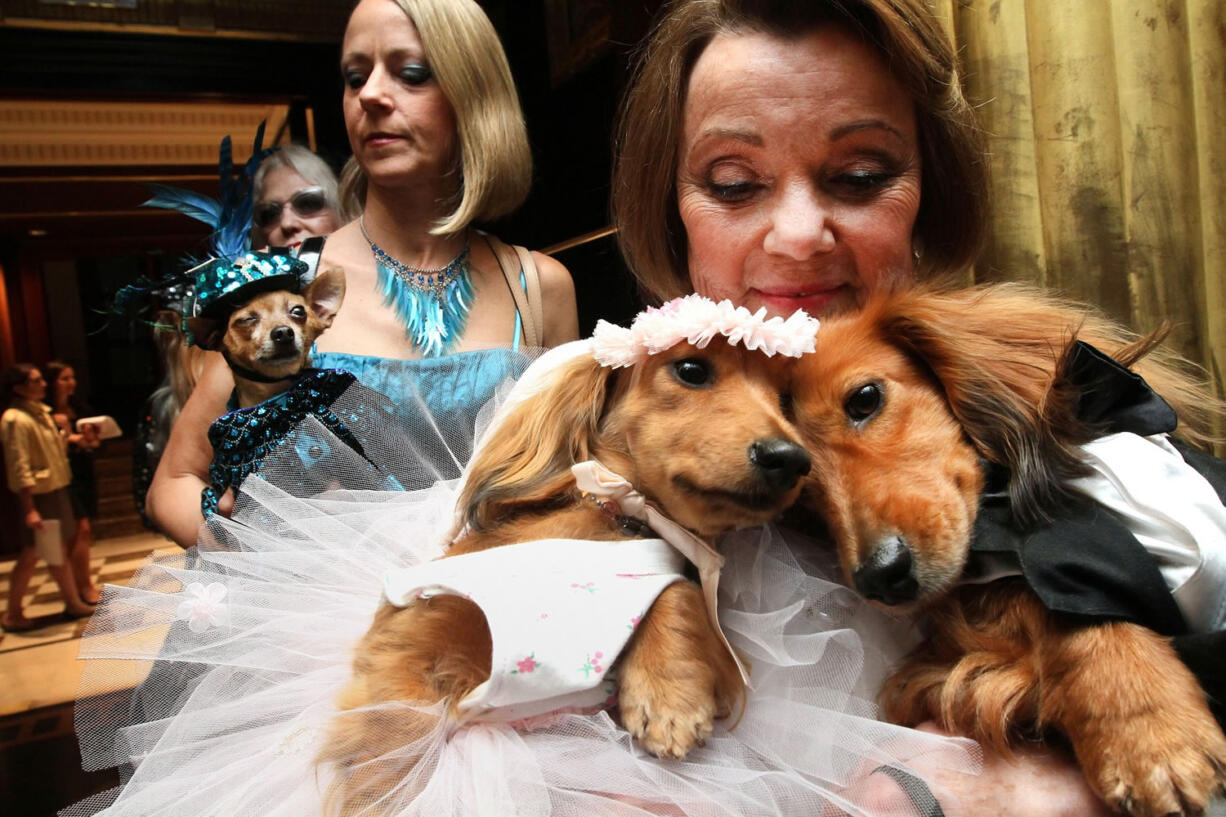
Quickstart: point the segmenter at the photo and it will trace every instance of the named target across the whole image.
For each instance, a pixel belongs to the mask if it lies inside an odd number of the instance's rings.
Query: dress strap
[[[543,334],[543,309],[538,270],[530,252],[525,247],[508,245],[490,234],[481,233],[498,264],[515,303],[517,311],[522,320],[524,341],[529,347],[540,347],[544,345]],[[521,287],[521,273],[523,282]]]

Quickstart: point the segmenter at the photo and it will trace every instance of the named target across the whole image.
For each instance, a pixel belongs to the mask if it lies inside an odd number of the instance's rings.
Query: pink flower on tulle
[[[657,308],[649,308],[638,315],[628,329],[599,320],[591,340],[593,356],[601,365],[617,368],[635,365],[648,356],[662,352],[681,342],[686,342],[703,349],[717,336],[724,336],[728,343],[764,353],[768,356],[778,355],[797,357],[814,350],[819,322],[800,309],[788,318],[767,317],[765,307],[753,313],[726,300],[717,303],[695,294],[672,300]]]
[[[631,617],[630,622],[628,625],[628,629],[633,630],[638,626],[641,620],[641,616],[636,615],[636,616]]]
[[[188,585],[183,592],[190,597],[179,604],[176,613],[176,620],[187,620],[189,629],[195,633],[201,633],[215,626],[221,626],[229,623],[229,609],[222,601],[227,593],[227,587],[215,581],[206,586],[196,581]]]
[[[517,661],[517,672],[521,674],[532,673],[538,665],[534,657],[534,652],[529,656]]]

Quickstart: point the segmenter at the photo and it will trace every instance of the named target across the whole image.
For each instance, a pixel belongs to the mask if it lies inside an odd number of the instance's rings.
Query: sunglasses
[[[286,202],[267,201],[256,204],[253,210],[253,221],[256,226],[265,229],[279,222],[284,208],[289,206],[298,216],[307,217],[316,215],[327,208],[328,204],[322,188],[318,187],[300,189]]]

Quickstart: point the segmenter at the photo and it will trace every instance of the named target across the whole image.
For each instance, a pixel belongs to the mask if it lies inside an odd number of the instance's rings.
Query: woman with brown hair
[[[9,579],[8,607],[0,623],[9,633],[33,629],[38,623],[24,616],[23,603],[40,552],[35,546],[38,535],[58,530],[58,537],[41,550],[65,603],[65,614],[76,618],[91,615],[95,607],[83,599],[74,575],[73,562],[65,558],[76,533],[76,522],[68,489],[72,479],[64,437],[52,417],[50,408],[42,402],[46,396],[47,383],[39,369],[30,364],[21,363],[9,368],[0,379],[0,399],[6,407],[0,419],[0,440],[3,444],[9,489],[19,497],[22,517],[21,549]]]

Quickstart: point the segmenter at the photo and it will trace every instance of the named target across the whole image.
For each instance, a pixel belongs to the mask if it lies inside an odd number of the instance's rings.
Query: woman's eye
[[[348,88],[355,90],[362,87],[365,82],[366,78],[364,74],[352,71],[343,72],[343,81]]]
[[[853,171],[836,175],[830,180],[832,185],[855,194],[865,194],[874,192],[889,185],[896,178],[897,174],[889,172],[877,171]]]
[[[433,73],[430,67],[422,64],[409,64],[404,66],[400,70],[399,75],[403,81],[410,85],[420,85],[425,83],[433,77]]]
[[[291,317],[298,319],[306,319],[306,311],[304,307],[300,305],[291,306],[290,313]]]
[[[686,358],[675,361],[672,365],[674,375],[678,381],[685,385],[697,387],[710,385],[714,379],[714,372],[708,361],[700,358]]]
[[[737,202],[745,200],[752,196],[758,187],[754,184],[747,182],[739,182],[728,184],[719,184],[711,183],[709,187],[713,195],[719,200],[729,202]]]
[[[875,383],[869,383],[859,387],[851,392],[845,400],[844,407],[846,416],[855,423],[861,423],[879,412],[883,402],[883,395],[881,387]]]

